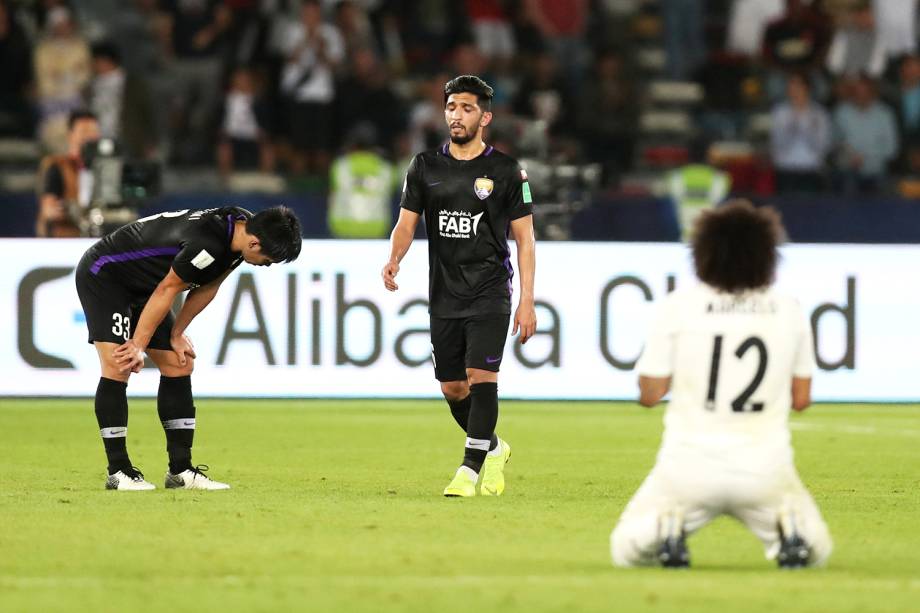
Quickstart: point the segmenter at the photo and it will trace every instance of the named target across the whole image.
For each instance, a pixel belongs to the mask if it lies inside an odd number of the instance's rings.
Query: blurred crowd
[[[0,0],[0,137],[36,138],[45,153],[67,152],[67,118],[74,109],[89,109],[98,117],[100,135],[117,139],[128,155],[174,166],[215,166],[225,177],[240,168],[294,176],[328,177],[337,156],[356,149],[373,150],[399,167],[410,155],[444,140],[442,87],[454,74],[480,74],[495,87],[496,123],[489,137],[499,148],[559,163],[601,165],[604,185],[618,188],[632,174],[696,163],[723,170],[748,191],[877,193],[896,189],[896,178],[920,176],[920,58],[917,54],[917,0],[352,0]],[[649,93],[658,81],[689,85],[701,91],[698,101],[684,90],[662,89],[653,101]],[[654,106],[686,121],[647,116]]]

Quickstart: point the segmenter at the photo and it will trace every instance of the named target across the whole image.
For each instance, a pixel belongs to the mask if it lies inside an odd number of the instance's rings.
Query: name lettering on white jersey
[[[743,297],[729,296],[727,297],[720,297],[709,302],[706,309],[707,314],[772,314],[776,313],[778,308],[775,301],[756,297]]]

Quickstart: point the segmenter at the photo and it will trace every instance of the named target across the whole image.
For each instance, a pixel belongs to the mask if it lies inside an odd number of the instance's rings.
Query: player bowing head
[[[450,141],[458,145],[464,145],[481,137],[482,128],[488,126],[492,119],[491,104],[494,89],[478,77],[471,75],[463,75],[453,79],[446,84],[444,92],[445,106],[445,119],[449,129]]]
[[[406,175],[398,221],[391,235],[391,253],[381,273],[386,290],[397,291],[396,275],[413,239],[418,222],[424,214],[428,237],[430,324],[434,372],[455,421],[466,434],[463,461],[443,494],[450,497],[476,496],[477,482],[482,495],[501,495],[505,487],[504,466],[510,456],[510,446],[495,434],[498,415],[497,381],[510,321],[513,275],[508,239],[509,231],[517,245],[521,297],[514,315],[512,335],[519,331],[522,344],[534,334],[536,323],[534,296],[535,244],[532,217],[532,197],[526,173],[515,160],[483,142],[483,128],[491,123],[492,88],[477,76],[465,75],[450,80],[444,87],[445,115],[449,140],[437,149],[416,154]]]
[[[295,260],[299,255],[301,247],[301,231],[299,221],[291,210],[284,207],[274,207],[258,213],[246,222],[243,228],[245,234],[241,251],[242,257],[247,263],[259,266],[266,266],[272,263],[287,263]]]
[[[814,360],[811,327],[797,299],[772,287],[783,230],[777,213],[769,208],[755,208],[749,202],[735,201],[703,214],[695,223],[691,244],[699,284],[680,287],[661,301],[636,368],[639,374],[640,404],[651,407],[672,391],[664,418],[664,433],[655,466],[623,512],[610,538],[613,563],[619,566],[661,563],[666,566],[689,566],[686,538],[723,513],[739,519],[762,541],[767,557],[786,567],[824,564],[832,549],[831,537],[817,507],[795,470],[788,422],[790,411],[808,408]]]
[[[213,299],[223,281],[244,261],[257,266],[294,261],[301,251],[301,223],[291,210],[280,206],[254,214],[238,206],[162,213],[133,222],[102,238],[85,253],[76,270],[76,286],[86,318],[90,341],[96,348],[102,370],[95,397],[95,410],[108,461],[107,490],[144,490],[155,489],[131,463],[126,446],[128,415],[126,388],[130,374],[141,370],[145,353],[157,366],[161,374],[157,400],[158,413],[166,435],[169,466],[165,480],[166,488],[199,489],[226,489],[230,486],[212,480],[191,464],[191,451],[195,428],[195,412],[190,379],[196,355],[190,339],[184,333],[190,323]],[[175,299],[186,290],[190,290],[177,315],[170,311]]]

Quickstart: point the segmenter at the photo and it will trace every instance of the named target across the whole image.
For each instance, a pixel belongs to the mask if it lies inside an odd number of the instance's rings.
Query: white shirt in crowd
[[[728,29],[727,46],[728,50],[750,56],[759,57],[762,52],[763,35],[768,24],[783,15],[785,10],[785,0],[735,0],[731,9]]]
[[[820,171],[823,167],[832,142],[831,120],[828,113],[820,106],[812,103],[805,110],[796,110],[790,103],[780,103],[771,111],[771,121],[770,147],[773,164],[780,170],[807,172]]]
[[[254,109],[254,95],[240,92],[232,92],[227,95],[226,102],[226,112],[223,124],[223,132],[233,139],[246,140],[257,140],[259,135],[259,128]]]
[[[650,329],[647,342],[637,366],[639,375],[651,377],[671,377],[671,396],[664,418],[665,428],[658,461],[681,461],[704,457],[734,465],[752,473],[772,474],[777,466],[792,461],[792,450],[788,425],[793,377],[810,378],[815,368],[811,329],[803,310],[795,299],[772,288],[735,295],[718,292],[704,283],[693,287],[679,289],[664,299]]]
[[[874,0],[873,5],[876,28],[879,37],[885,46],[888,56],[892,57],[915,53],[917,48],[917,0]]]
[[[92,81],[90,97],[90,109],[97,115],[101,136],[105,138],[117,139],[120,135],[120,127],[125,81],[125,72],[119,69],[97,76]]]
[[[283,37],[282,45],[288,60],[282,72],[281,89],[299,102],[329,103],[333,100],[335,92],[334,81],[334,65],[341,63],[345,56],[345,46],[341,35],[336,27],[325,23],[319,26],[318,33],[327,61],[321,61],[316,51],[316,41],[308,40],[307,34],[302,24],[292,23]]]

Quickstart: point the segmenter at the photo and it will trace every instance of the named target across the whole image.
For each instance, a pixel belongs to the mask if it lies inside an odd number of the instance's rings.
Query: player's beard
[[[463,126],[465,133],[456,135],[451,131],[450,135],[450,139],[452,143],[460,145],[464,145],[470,142],[479,135],[479,130],[471,131],[465,126]]]

